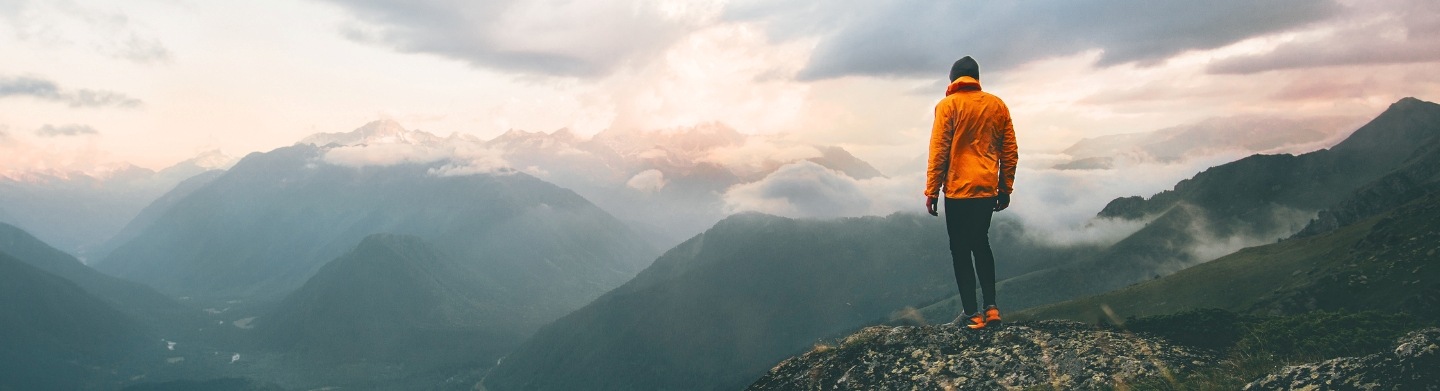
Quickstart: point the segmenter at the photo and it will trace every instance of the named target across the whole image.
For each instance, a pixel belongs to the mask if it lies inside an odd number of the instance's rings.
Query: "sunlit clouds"
[[[730,190],[728,209],[790,210],[795,215],[825,214],[777,201],[802,194],[780,191],[783,183],[812,183],[815,196],[873,189],[898,189],[922,171],[933,105],[941,97],[950,61],[968,54],[980,61],[983,87],[1007,101],[1014,116],[1022,157],[1016,208],[1030,203],[1090,210],[1103,196],[1148,194],[1204,168],[1250,152],[1302,152],[1326,146],[1403,96],[1439,100],[1440,4],[1413,0],[1160,3],[1111,1],[1002,3],[972,2],[531,1],[261,1],[237,3],[151,0],[66,2],[0,1],[0,151],[0,171],[78,169],[127,161],[157,169],[217,149],[234,156],[290,145],[314,133],[347,132],[375,119],[394,119],[409,129],[488,140],[512,130],[550,133],[563,128],[583,139],[608,131],[658,135],[716,123],[771,142],[722,146],[705,157],[741,173],[767,173],[780,168],[755,156],[788,163],[814,156],[817,146],[841,146],[886,174],[886,184],[834,180],[804,164],[784,168],[784,175]],[[1280,125],[1310,118],[1330,118],[1322,141],[1295,142],[1266,149],[1211,150],[1168,161],[1122,161],[1108,170],[1051,172],[1052,166],[1068,160],[1061,152],[1083,138],[1166,129],[1237,116]],[[381,150],[334,150],[336,164],[462,153],[480,173],[506,165],[482,151]],[[841,214],[881,213],[915,200],[831,198]],[[675,179],[656,174],[627,173],[624,183],[637,191],[658,192]],[[1094,199],[1067,195],[1077,187],[1026,194],[1028,188],[1101,184]]]

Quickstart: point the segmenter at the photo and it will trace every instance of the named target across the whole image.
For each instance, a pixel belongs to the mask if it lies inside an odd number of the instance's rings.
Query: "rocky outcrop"
[[[1271,390],[1310,390],[1321,389],[1386,391],[1415,390],[1440,390],[1440,341],[1440,328],[1432,328],[1413,332],[1398,340],[1394,350],[1361,357],[1344,357],[1313,363],[1286,367],[1249,384],[1244,389],[1248,391]]]
[[[894,390],[1021,389],[1033,387],[1049,387],[1055,389],[1084,389],[1107,388],[1145,378],[1165,377],[1204,365],[1210,358],[1204,353],[1173,345],[1159,338],[1100,328],[1082,323],[1063,321],[1040,321],[1009,325],[996,329],[973,331],[950,325],[929,326],[869,327],[849,336],[835,346],[819,345],[805,354],[785,360],[747,389],[752,390]]]

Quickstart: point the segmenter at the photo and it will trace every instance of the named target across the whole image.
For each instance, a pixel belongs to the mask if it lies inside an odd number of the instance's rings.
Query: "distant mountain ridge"
[[[479,165],[481,171],[503,168],[521,171],[574,191],[633,226],[658,247],[669,247],[704,230],[727,214],[723,194],[735,185],[762,180],[786,165],[809,161],[854,179],[884,177],[879,170],[840,147],[813,145],[770,136],[744,134],[721,123],[707,123],[689,127],[658,130],[611,128],[586,138],[564,128],[547,133],[514,129],[488,140],[457,133],[443,137],[420,130],[408,130],[393,120],[375,120],[351,132],[314,134],[296,144],[336,149],[325,160],[349,165],[368,159],[384,159],[422,163],[453,159],[453,169],[470,170]]]
[[[147,320],[152,326],[175,321],[174,316],[182,316],[187,310],[175,301],[144,285],[103,274],[83,264],[76,258],[47,244],[23,230],[11,225],[0,223],[0,253],[6,253],[31,266],[75,284],[87,293],[105,302],[109,306],[120,310],[135,318]]]
[[[217,151],[210,151],[158,171],[126,164],[94,172],[49,171],[0,173],[0,221],[20,227],[62,250],[89,260],[104,256],[97,248],[118,232],[149,203],[186,179],[209,171],[225,169],[236,160]]]
[[[509,287],[533,293],[526,299],[544,303],[560,297],[565,304],[536,306],[527,323],[559,315],[625,280],[652,258],[654,251],[619,222],[575,194],[522,173],[436,176],[429,172],[438,163],[356,167],[329,165],[320,160],[325,149],[306,144],[250,155],[226,173],[181,197],[146,229],[96,265],[102,271],[148,283],[167,293],[207,300],[274,300],[302,285],[319,268],[373,233],[414,234],[501,277]]]

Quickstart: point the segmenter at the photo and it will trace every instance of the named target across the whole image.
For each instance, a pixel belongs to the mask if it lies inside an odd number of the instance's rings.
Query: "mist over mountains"
[[[666,248],[702,231],[726,215],[736,212],[733,190],[739,185],[760,182],[795,165],[809,165],[831,175],[860,180],[884,177],[878,170],[839,147],[810,145],[744,134],[718,122],[684,129],[653,131],[608,129],[585,140],[564,129],[550,133],[528,132],[513,130],[486,142],[486,146],[500,150],[505,160],[520,170],[538,172],[540,176],[583,195],[603,208],[652,233]]]
[[[1308,118],[1303,119],[1253,116],[1238,116],[1226,118],[1212,118],[1195,123],[1147,132],[1111,135],[1083,139],[1061,151],[1072,160],[1054,166],[1058,169],[1110,169],[1127,162],[1141,162],[1145,161],[1174,162],[1189,158],[1229,151],[1242,151],[1246,153],[1303,153],[1333,145],[1344,134],[1336,132],[1349,130],[1343,126],[1357,122],[1354,118],[1336,117]]]
[[[309,145],[299,145],[247,156],[232,169],[179,200],[145,230],[95,266],[110,273],[150,284],[163,291],[200,300],[275,299],[297,288],[325,264],[359,243],[363,237],[380,232],[419,236],[505,282],[538,305],[528,315],[540,319],[562,315],[567,306],[577,306],[624,281],[649,262],[656,251],[617,220],[575,194],[520,172],[455,176],[431,175],[443,163],[353,167],[325,164],[325,149]]]
[[[78,388],[113,388],[121,385],[182,387],[211,381],[279,388],[492,389],[739,389],[785,358],[869,325],[941,323],[954,316],[954,285],[942,219],[911,213],[832,219],[795,218],[740,211],[757,210],[791,216],[870,215],[919,202],[905,175],[887,176],[843,149],[742,134],[718,123],[663,131],[610,130],[585,139],[565,130],[546,133],[513,131],[491,140],[406,129],[392,121],[376,121],[350,132],[315,134],[292,146],[248,155],[228,170],[195,172],[135,213],[124,228],[85,251],[106,256],[83,263],[18,226],[0,224],[0,265],[24,282],[0,300],[13,315],[0,329],[34,342],[12,349],[3,369],[83,363]],[[1326,263],[1311,274],[1239,276],[1295,283],[1263,295],[1256,307],[1300,312],[1309,308],[1349,308],[1353,303],[1303,301],[1357,288],[1358,274],[1401,287],[1363,294],[1368,300],[1433,301],[1432,286],[1410,282],[1403,271],[1434,255],[1425,235],[1440,171],[1440,105],[1407,97],[1331,148],[1302,154],[1255,155],[1209,168],[1151,197],[1125,196],[1095,208],[1073,230],[1007,211],[996,215],[990,236],[997,253],[1002,308],[1010,312],[1112,291],[1143,281],[1191,281],[1217,257],[1228,264],[1261,262],[1240,248],[1269,244],[1264,251],[1292,251],[1316,240],[1351,245],[1342,261],[1368,265],[1372,258],[1399,259],[1356,268]],[[1067,157],[1081,159],[1107,149],[1123,149],[1153,161],[1202,162],[1215,150],[1282,149],[1334,140],[1322,129],[1336,119],[1274,123],[1241,118],[1151,133],[1077,143]],[[1027,169],[1054,175],[1122,174],[1129,166],[1120,160],[1108,168]],[[1033,194],[1029,213],[1080,213],[1044,210],[1068,194]],[[110,352],[88,352],[66,341],[70,332],[85,334],[88,346],[122,346]],[[1269,135],[1277,137],[1234,144],[1230,136]],[[1066,184],[1032,182],[1037,193]],[[1291,257],[1286,265],[1321,261]]]
[[[630,283],[540,331],[491,373],[485,384],[491,389],[569,389],[581,384],[596,389],[735,388],[732,378],[709,372],[719,366],[756,376],[764,367],[722,362],[723,358],[780,354],[779,345],[801,349],[819,339],[835,337],[838,330],[809,329],[802,325],[822,315],[806,313],[863,286],[847,284],[837,269],[869,276],[887,292],[903,291],[929,280],[941,294],[953,289],[942,235],[915,241],[939,229],[892,236],[908,229],[892,226],[844,245],[819,244],[876,221],[848,219],[769,234],[777,225],[758,215],[743,219],[732,218],[669,253]],[[1389,158],[1358,161],[1360,155],[1390,152],[1413,158],[1429,149],[1440,123],[1434,121],[1437,105],[1407,98],[1334,148],[1303,155],[1260,155],[1212,168],[1152,198],[1120,198],[1098,213],[1092,223],[1135,226],[1116,242],[1035,252],[1031,249],[1055,242],[995,242],[1000,261],[1028,262],[1043,256],[1046,260],[1017,275],[1000,274],[1002,307],[1016,310],[1109,290],[1179,271],[1248,245],[1270,243],[1298,233],[1323,208],[1332,207],[1385,172],[1405,172],[1410,160]],[[938,267],[925,278],[883,282],[883,274],[843,261],[849,254],[866,254],[865,245],[887,246],[902,244],[884,255],[861,256],[877,263],[892,254],[926,260],[909,267]],[[885,317],[909,322],[944,322],[959,312],[952,298],[915,312],[894,311]],[[729,319],[753,317],[730,312],[749,311],[765,315],[744,324],[772,322],[761,349],[748,347],[754,341],[745,328],[723,327]],[[723,255],[709,255],[696,248],[729,231],[758,232],[741,243],[715,247],[733,249]],[[726,264],[750,264],[738,278],[733,270],[679,266],[705,264],[677,260],[722,258]],[[768,279],[803,264],[804,273],[823,276],[797,290],[790,282],[810,278]],[[707,293],[693,293],[712,280],[726,281]],[[650,333],[636,331],[637,324],[661,324]],[[1337,195],[1318,198],[1307,194],[1322,189]],[[825,259],[823,266],[803,261],[813,256]],[[901,214],[886,219],[894,222],[917,217]],[[1007,232],[1001,216],[996,232]],[[859,324],[830,320],[833,326]],[[732,228],[744,222],[754,226],[743,229]],[[915,248],[936,250],[914,255]],[[881,298],[881,293],[869,292],[862,295]],[[917,224],[937,222],[921,217]],[[820,311],[837,315],[845,310]]]
[[[20,226],[59,248],[87,258],[97,258],[105,255],[98,248],[115,235],[147,205],[182,181],[207,171],[222,170],[233,164],[234,159],[212,150],[158,171],[126,164],[90,172],[41,171],[23,172],[0,172],[0,221]]]

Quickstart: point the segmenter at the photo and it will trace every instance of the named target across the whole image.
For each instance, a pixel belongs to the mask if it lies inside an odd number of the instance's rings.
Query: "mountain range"
[[[148,204],[186,179],[213,170],[223,170],[235,160],[214,150],[157,171],[128,164],[123,164],[91,172],[37,171],[18,173],[0,173],[0,221],[18,226],[66,252],[90,259],[103,257],[103,250],[97,249],[118,232]]]
[[[148,207],[116,239],[124,239],[106,258],[93,263],[100,271],[149,285],[193,308],[204,308],[212,325],[182,358],[198,361],[192,370],[211,376],[263,379],[287,387],[376,386],[411,389],[487,367],[539,327],[583,305],[634,276],[655,258],[657,251],[627,225],[575,193],[507,167],[469,171],[471,162],[456,158],[384,160],[386,150],[419,150],[400,130],[382,121],[347,134],[327,135],[326,146],[301,144],[247,156],[221,175],[193,177]],[[234,366],[195,354],[235,354]],[[161,380],[181,377],[168,367]]]
[[[300,145],[249,155],[224,174],[179,197],[146,228],[95,265],[99,270],[148,284],[172,295],[212,301],[277,299],[299,287],[321,267],[374,233],[416,234],[505,284],[533,307],[522,317],[527,322],[543,322],[583,303],[629,278],[653,258],[654,250],[620,222],[573,193],[520,172],[446,176],[431,173],[442,162],[353,167],[324,163],[326,148]]]
[[[88,267],[73,256],[53,247],[18,227],[0,223],[0,252],[11,255],[16,260],[75,285],[89,296],[104,302],[106,306],[123,312],[133,319],[150,326],[150,331],[173,328],[175,323],[186,323],[191,313],[178,302],[142,284],[107,275]]]
[[[0,335],[5,342],[0,368],[47,375],[0,382],[50,388],[48,370],[65,371],[63,388],[180,387],[202,378],[246,387],[430,389],[739,389],[796,353],[837,364],[856,364],[825,342],[874,324],[944,323],[955,315],[954,288],[942,219],[914,214],[807,221],[745,212],[724,218],[723,193],[731,186],[762,180],[789,164],[817,165],[852,178],[879,178],[879,171],[840,148],[795,144],[740,134],[718,123],[662,132],[607,131],[586,139],[564,130],[548,133],[511,132],[491,140],[456,135],[442,137],[379,120],[351,132],[316,134],[293,146],[247,156],[228,170],[195,173],[143,209],[107,243],[87,246],[86,254],[108,254],[85,263],[14,226],[0,225],[0,305],[6,305]],[[1440,298],[1440,285],[1432,284],[1440,226],[1440,106],[1407,97],[1330,149],[1295,155],[1257,155],[1208,169],[1155,196],[1116,198],[1095,219],[1141,227],[1117,242],[1057,245],[1036,237],[1010,214],[997,214],[991,237],[1000,256],[1001,304],[1014,319],[1067,318],[1088,321],[1218,307],[1249,314],[1432,308]],[[944,329],[914,328],[901,345],[931,342]],[[657,257],[656,244],[680,242]],[[890,349],[886,357],[901,357],[914,349]],[[1171,141],[1197,135],[1172,131]],[[804,367],[783,377],[800,380]],[[1226,133],[1261,135],[1254,129]]]

